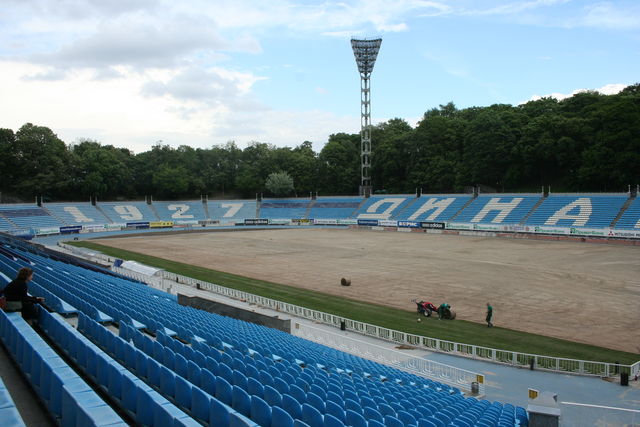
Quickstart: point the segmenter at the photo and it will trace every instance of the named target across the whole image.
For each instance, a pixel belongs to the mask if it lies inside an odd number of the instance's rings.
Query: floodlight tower
[[[360,195],[369,197],[372,188],[370,171],[371,163],[371,154],[372,150],[370,129],[371,125],[370,118],[370,77],[383,39],[379,38],[377,39],[351,39],[351,43],[360,75],[361,79],[361,176]]]

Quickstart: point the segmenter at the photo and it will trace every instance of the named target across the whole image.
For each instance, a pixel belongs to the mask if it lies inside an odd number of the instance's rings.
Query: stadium
[[[632,2],[558,1],[234,2],[55,2],[40,0],[6,5],[0,49],[0,278],[0,426],[429,427],[640,427],[640,83],[633,84],[639,8]],[[383,38],[352,36],[369,30],[385,36],[385,79],[379,81],[380,115],[372,119],[371,78]],[[360,82],[359,134],[341,70],[354,56]],[[51,123],[59,134],[30,120]],[[351,31],[350,51],[343,38]]]
[[[323,197],[287,199],[144,202],[5,204],[0,207],[3,231],[0,268],[7,283],[22,266],[31,266],[35,273],[29,292],[45,298],[46,310],[40,310],[37,329],[33,329],[15,313],[2,313],[2,336],[5,349],[53,419],[63,425],[141,424],[146,425],[419,425],[526,425],[542,415],[534,411],[559,412],[560,403],[551,398],[551,408],[526,403],[526,390],[559,392],[558,382],[599,381],[598,388],[602,405],[581,406],[562,404],[562,425],[585,425],[594,420],[614,425],[631,425],[636,413],[622,411],[617,391],[607,401],[605,388],[631,383],[629,402],[633,402],[638,371],[635,284],[640,227],[640,202],[632,194],[466,194]],[[497,328],[515,329],[623,351],[629,362],[564,358],[539,352],[499,348],[473,343],[430,337],[432,318],[416,324],[410,297],[452,302],[460,317],[444,327],[468,320],[482,324],[485,298],[498,308]],[[417,333],[402,332],[357,319],[355,308],[345,312],[327,305],[324,311],[294,303],[303,299],[278,298],[277,283],[343,299],[355,306],[357,301],[404,310],[404,320],[423,329]],[[184,263],[195,273],[200,266],[268,282],[268,291],[234,289],[153,264],[159,259]],[[539,373],[544,390],[534,380],[516,385],[519,405],[492,399],[490,372],[498,369]],[[602,316],[601,304],[615,306],[622,315],[614,322],[588,320]],[[516,277],[549,275],[552,270],[563,277],[518,285]],[[22,424],[14,404],[2,409],[16,426]],[[96,238],[105,254],[76,246]],[[123,261],[134,252],[148,255],[145,265]],[[614,286],[603,293],[599,270]],[[487,371],[469,362],[493,363]],[[347,276],[352,286],[340,286],[340,278]],[[106,255],[117,248],[124,251],[117,257]],[[571,261],[560,257],[570,250]],[[367,255],[379,250],[380,258]]]

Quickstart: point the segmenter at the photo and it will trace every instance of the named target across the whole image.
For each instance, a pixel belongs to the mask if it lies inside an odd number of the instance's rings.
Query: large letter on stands
[[[501,223],[507,215],[509,215],[521,202],[524,198],[515,198],[510,202],[500,202],[500,198],[491,198],[487,204],[475,215],[471,222],[478,222],[482,221],[487,214],[492,211],[500,211],[491,222],[494,223]]]
[[[235,216],[236,214],[244,205],[243,203],[222,203],[220,208],[228,208],[228,210],[223,216],[223,218],[230,218]]]
[[[129,205],[117,205],[113,208],[123,220],[141,220],[143,217],[142,213],[135,206]]]
[[[73,206],[66,206],[62,209],[73,216],[75,221],[80,223],[85,222],[94,222],[94,219],[89,218],[84,215],[77,207]]]
[[[193,219],[194,217],[193,215],[189,214],[190,215],[185,215],[186,212],[189,211],[190,208],[191,207],[185,204],[171,204],[167,206],[168,210],[173,211],[178,211],[170,216],[172,217],[170,218],[177,219]]]
[[[407,199],[403,198],[384,198],[375,202],[367,208],[367,213],[361,214],[356,218],[363,219],[383,219],[381,220],[389,219],[394,210],[404,201]],[[377,213],[378,209],[385,204],[390,204],[383,212]]]
[[[588,198],[580,198],[565,206],[552,215],[545,223],[544,225],[556,225],[561,220],[565,219],[574,220],[573,226],[584,226],[589,219],[592,212],[591,200]],[[570,215],[569,212],[577,208],[580,210],[577,215]]]
[[[421,207],[407,219],[411,221],[416,220],[420,216],[424,214],[429,211],[434,210],[434,212],[426,218],[426,221],[434,221],[456,198],[446,198],[439,201],[438,202],[438,198],[429,198]]]

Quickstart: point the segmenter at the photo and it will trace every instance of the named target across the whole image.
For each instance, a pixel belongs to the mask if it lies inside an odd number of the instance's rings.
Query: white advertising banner
[[[314,219],[314,224],[317,225],[336,225],[338,224],[338,220],[336,219]]]

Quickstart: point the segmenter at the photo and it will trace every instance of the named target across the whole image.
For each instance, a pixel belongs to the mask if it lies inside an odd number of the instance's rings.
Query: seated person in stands
[[[12,281],[2,290],[2,294],[6,297],[6,306],[5,311],[22,311],[22,317],[26,320],[32,320],[37,318],[38,309],[37,304],[44,301],[44,298],[34,297],[27,294],[27,283],[33,279],[33,270],[25,266],[19,270],[16,278]]]

